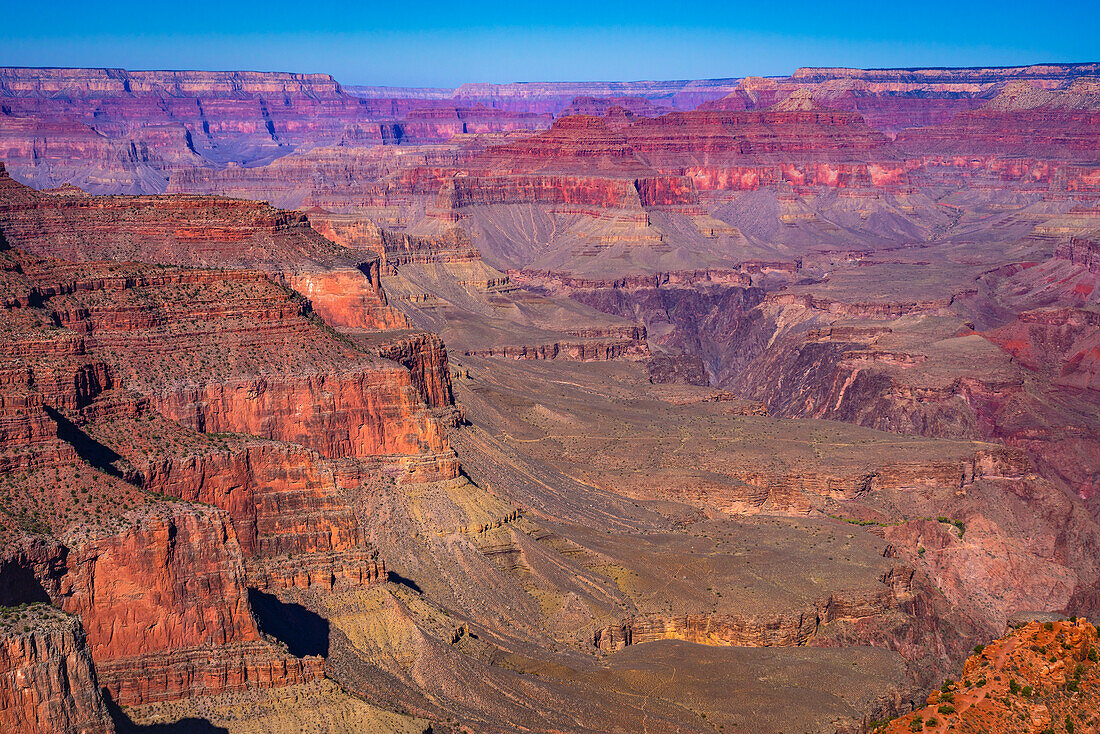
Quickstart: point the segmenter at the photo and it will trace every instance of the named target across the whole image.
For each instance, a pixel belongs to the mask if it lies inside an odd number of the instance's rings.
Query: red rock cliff
[[[104,702],[79,620],[45,605],[34,605],[5,614],[6,619],[0,622],[0,728],[7,732],[39,732],[43,734],[113,734],[115,727]]]

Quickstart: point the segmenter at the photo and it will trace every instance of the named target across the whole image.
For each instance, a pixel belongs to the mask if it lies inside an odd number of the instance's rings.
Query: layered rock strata
[[[29,607],[5,609],[0,626],[0,724],[11,732],[30,731],[52,734],[113,734],[115,726],[103,698],[79,620],[40,603]]]

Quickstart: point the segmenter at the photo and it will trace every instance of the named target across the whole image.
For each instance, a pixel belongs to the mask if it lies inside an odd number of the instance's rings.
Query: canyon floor
[[[1012,68],[900,70],[800,69],[789,77],[605,85],[511,85],[418,91],[344,87],[327,75],[0,68],[0,729],[16,732],[731,732],[852,734],[876,731],[1097,732],[1094,619],[1100,610],[1100,68],[1095,63]]]

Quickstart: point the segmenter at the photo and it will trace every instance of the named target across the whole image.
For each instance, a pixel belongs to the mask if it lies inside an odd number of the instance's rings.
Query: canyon
[[[452,89],[343,86],[327,74],[0,68],[0,666],[0,725],[14,732],[216,731],[461,732],[807,731],[834,734],[907,731],[1093,731],[1100,594],[1100,64],[961,69],[798,69],[789,76],[655,82],[468,84]]]

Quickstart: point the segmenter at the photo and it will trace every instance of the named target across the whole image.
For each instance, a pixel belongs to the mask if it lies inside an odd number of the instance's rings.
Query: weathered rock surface
[[[4,609],[0,627],[0,723],[6,731],[69,734],[112,734],[116,729],[104,701],[79,620],[41,603],[29,607]]]
[[[1096,712],[1100,701],[1100,682],[1095,651],[1100,641],[1095,627],[1084,619],[1047,622],[1032,621],[976,649],[963,665],[959,680],[949,680],[928,696],[927,705],[888,724],[882,731],[893,733],[916,731],[996,731],[1008,734],[1050,731],[1091,731],[1097,724]]]

